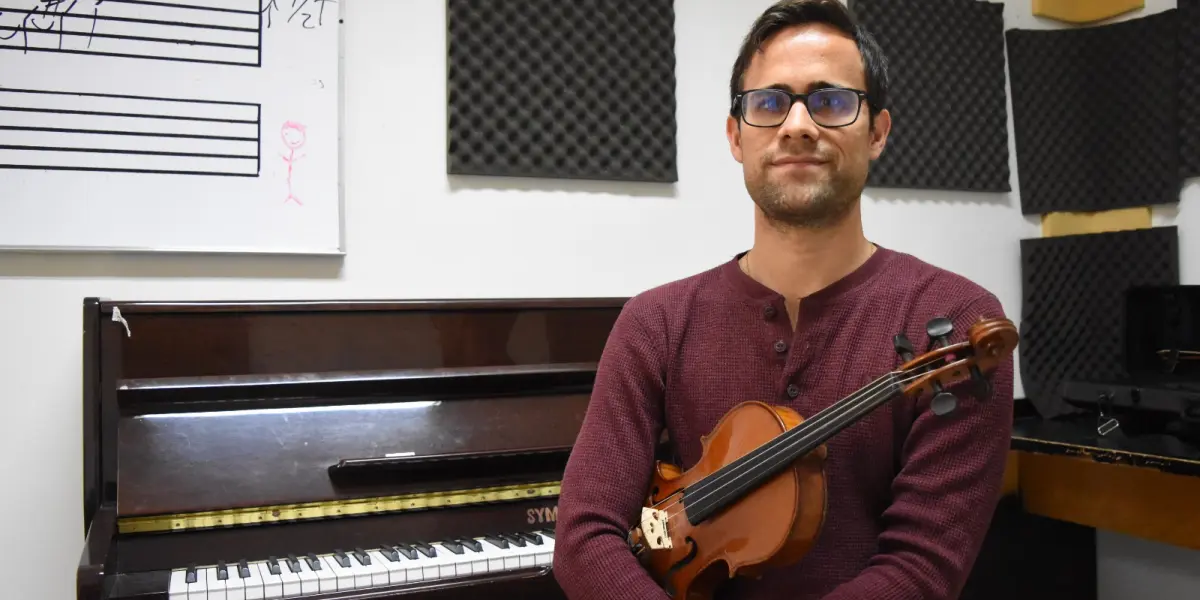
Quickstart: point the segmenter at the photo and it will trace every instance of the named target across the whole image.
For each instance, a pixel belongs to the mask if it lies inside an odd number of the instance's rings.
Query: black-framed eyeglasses
[[[735,96],[732,109],[735,117],[740,114],[743,121],[749,125],[757,127],[773,127],[781,125],[787,118],[794,104],[798,101],[804,104],[814,122],[826,128],[844,127],[854,123],[858,118],[861,111],[861,100],[867,96],[864,91],[848,88],[829,88],[821,89],[805,94],[794,94],[784,90],[771,88],[748,90]]]

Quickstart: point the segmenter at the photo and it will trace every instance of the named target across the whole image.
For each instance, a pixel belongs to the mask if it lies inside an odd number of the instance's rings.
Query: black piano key
[[[358,560],[361,565],[367,566],[371,565],[371,559],[369,555],[361,548],[355,548],[353,552],[354,557]]]
[[[305,557],[309,567],[312,571],[320,571],[322,568],[322,563],[317,557],[314,553],[308,553]]]
[[[225,561],[219,560],[217,567],[217,576],[218,580],[227,580],[229,577],[228,570]]]
[[[462,544],[455,541],[449,540],[444,540],[439,542],[442,546],[446,548],[455,554],[462,555],[464,552]]]
[[[196,583],[198,575],[197,573],[197,569],[195,565],[189,565],[186,570],[186,575],[185,579],[186,583],[191,584]]]
[[[416,549],[409,545],[405,544],[398,544],[394,547],[397,551],[408,559],[413,560],[417,560],[418,557]]]
[[[339,563],[338,564],[344,568],[351,568],[350,560],[346,553],[339,549],[334,551],[335,560]]]
[[[287,559],[286,559],[289,569],[293,573],[300,573],[301,569],[300,564],[297,558],[294,554],[288,554]]]
[[[238,563],[238,572],[239,576],[243,579],[250,578],[250,572],[247,559],[242,558]]]
[[[464,546],[475,552],[482,552],[483,548],[479,541],[472,538],[466,538],[457,540],[459,542]]]
[[[519,547],[526,547],[526,540],[518,535],[504,533],[500,533],[498,536],[509,541],[510,543]]]
[[[418,551],[430,558],[436,558],[436,552],[434,548],[430,545],[426,543],[422,542],[417,542],[412,545],[418,550]]]
[[[496,547],[502,549],[509,549],[509,544],[507,540],[501,537],[489,535],[483,539],[491,544]]]
[[[274,575],[281,575],[281,569],[278,563],[278,558],[275,556],[270,556],[266,562],[268,567],[269,572]]]
[[[392,562],[399,562],[400,560],[399,555],[396,548],[390,546],[382,543],[379,548],[379,552],[388,560]]]
[[[554,533],[553,530],[546,530],[540,532],[540,535],[544,536],[551,539],[555,539]]]
[[[543,541],[540,536],[536,534],[525,532],[521,532],[516,535],[524,538],[531,543],[535,545],[542,545]]]

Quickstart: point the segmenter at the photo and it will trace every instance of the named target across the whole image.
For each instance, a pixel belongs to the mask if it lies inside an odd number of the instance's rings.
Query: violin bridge
[[[641,520],[641,528],[646,546],[651,549],[669,549],[673,547],[667,524],[668,516],[666,511],[643,506]]]

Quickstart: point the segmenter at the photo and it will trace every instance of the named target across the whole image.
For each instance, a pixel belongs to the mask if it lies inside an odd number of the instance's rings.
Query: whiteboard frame
[[[336,249],[324,250],[300,248],[278,249],[268,249],[252,247],[186,247],[91,246],[7,245],[0,244],[0,253],[11,254],[114,254],[223,255],[297,256],[346,256],[345,161],[345,46],[344,23],[346,15],[346,2],[338,2],[337,42],[338,62],[337,97],[338,102],[337,171],[337,182],[338,232]]]

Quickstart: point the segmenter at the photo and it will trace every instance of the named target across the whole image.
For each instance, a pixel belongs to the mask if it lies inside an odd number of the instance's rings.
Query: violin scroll
[[[930,320],[926,326],[930,350],[914,358],[912,343],[902,334],[893,337],[894,347],[904,361],[896,373],[902,394],[914,399],[928,392],[932,392],[931,411],[940,416],[950,412],[957,406],[957,398],[946,389],[969,378],[979,386],[984,398],[991,394],[991,384],[984,375],[994,370],[1000,362],[1015,350],[1019,337],[1016,326],[1007,318],[989,319],[981,318],[969,328],[966,341],[953,344],[949,341],[954,326],[949,319],[939,317]]]

